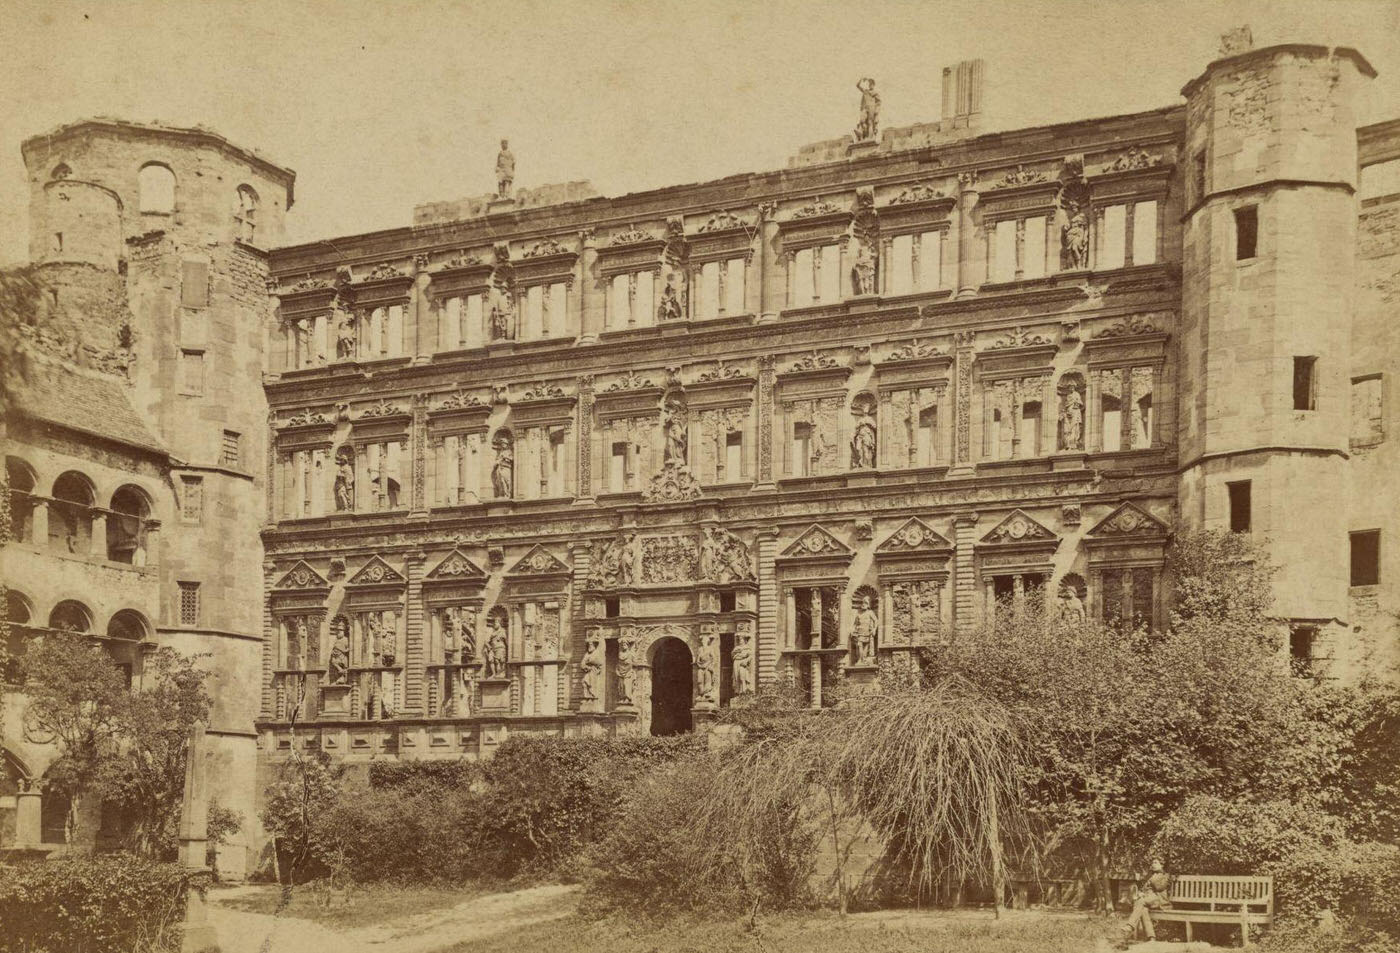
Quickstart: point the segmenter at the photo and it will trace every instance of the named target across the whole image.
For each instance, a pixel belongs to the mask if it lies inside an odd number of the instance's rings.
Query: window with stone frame
[[[282,514],[284,518],[316,517],[330,512],[334,505],[332,479],[328,474],[328,450],[324,448],[302,448],[279,454],[279,472],[282,482]]]
[[[201,618],[201,598],[200,583],[193,581],[178,581],[178,606],[179,624],[186,626],[196,626],[200,624]]]
[[[745,257],[734,257],[729,259],[706,261],[699,267],[695,291],[696,297],[693,317],[700,319],[746,314],[745,282],[747,263]]]
[[[992,225],[988,267],[989,280],[995,282],[1009,282],[1043,277],[1051,270],[1048,250],[1051,246],[1047,239],[1047,229],[1052,224],[1049,216],[1043,215],[1000,219]]]
[[[1356,587],[1380,585],[1381,577],[1380,529],[1372,529],[1349,533],[1350,553],[1350,585]]]
[[[220,462],[221,466],[237,469],[241,464],[241,436],[239,432],[223,429],[220,456]]]
[[[920,232],[894,235],[885,242],[885,258],[882,264],[883,294],[894,296],[933,291],[949,287],[952,282],[951,273],[945,275],[945,268],[951,272],[956,266],[956,260],[945,261],[945,256],[952,256],[953,252],[947,249],[947,229],[939,229]]]
[[[404,317],[405,309],[402,303],[363,310],[359,316],[357,341],[358,355],[363,361],[397,357],[403,354]]]
[[[840,302],[843,298],[843,286],[842,245],[834,243],[802,248],[791,254],[788,264],[792,271],[789,283],[791,297],[788,307],[802,307]]]
[[[1303,678],[1310,678],[1316,675],[1315,664],[1319,631],[1316,625],[1296,624],[1290,627],[1289,649],[1291,670],[1294,675]]]
[[[234,214],[235,222],[235,236],[237,240],[246,244],[253,244],[256,236],[259,197],[252,187],[245,184],[237,188]]]
[[[180,497],[180,505],[181,521],[189,523],[197,523],[202,521],[203,509],[203,477],[186,475],[180,477],[181,492]]]
[[[1157,371],[1155,366],[1144,365],[1106,369],[1099,372],[1097,384],[1097,437],[1100,452],[1113,452],[1149,448],[1157,444],[1154,400]]]
[[[1154,615],[1156,580],[1156,572],[1149,567],[1103,569],[1100,576],[1102,587],[1102,619],[1112,625],[1152,630],[1154,623]]]
[[[984,445],[984,460],[997,461],[1037,457],[1046,451],[1043,411],[1048,378],[1039,376],[990,381],[985,391],[985,399],[987,403]]]
[[[1381,374],[1352,378],[1351,393],[1351,445],[1355,447],[1373,446],[1384,441],[1383,396],[1383,379]]]
[[[605,329],[612,331],[652,326],[655,322],[657,274],[655,268],[612,275],[607,290],[605,309]]]
[[[567,287],[564,281],[545,284],[536,284],[522,289],[521,328],[520,338],[524,340],[537,340],[564,336],[568,334]]]
[[[453,295],[442,300],[439,306],[438,315],[439,324],[438,351],[448,351],[481,347],[485,336],[484,322],[485,318],[485,294]]]
[[[202,396],[205,391],[205,353],[202,349],[182,348],[180,352],[180,384],[181,394],[187,396]]]

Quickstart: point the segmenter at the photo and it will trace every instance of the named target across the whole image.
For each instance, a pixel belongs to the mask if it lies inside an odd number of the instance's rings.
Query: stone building
[[[31,190],[31,268],[40,293],[31,313],[16,316],[26,372],[5,423],[7,525],[1,555],[11,652],[22,655],[25,639],[54,628],[98,635],[134,683],[141,681],[143,657],[157,645],[208,655],[215,704],[207,734],[212,783],[224,806],[255,816],[257,686],[262,635],[261,542],[255,502],[262,497],[267,411],[261,388],[268,248],[279,243],[295,175],[207,131],[92,119],[27,140],[22,149]],[[22,691],[5,692],[3,786],[0,790],[0,837],[6,845],[63,844],[69,804],[44,791],[43,776],[57,751],[25,725]],[[92,804],[77,806],[79,839],[101,841],[107,818]],[[246,868],[247,836],[225,850],[220,866],[236,875]]]
[[[507,735],[688,731],[769,686],[790,685],[813,707],[870,683],[880,669],[1039,591],[1060,611],[1164,624],[1164,554],[1172,533],[1212,527],[1256,534],[1279,564],[1280,631],[1301,673],[1347,679],[1400,662],[1398,579],[1381,545],[1396,538],[1396,304],[1400,278],[1400,120],[1358,129],[1352,103],[1374,71],[1355,50],[1295,45],[1227,52],[1182,90],[1186,102],[1136,114],[983,135],[980,61],[947,69],[939,121],[882,130],[874,81],[862,80],[858,134],[802,147],[786,169],[607,198],[583,183],[512,189],[516,163],[503,142],[498,194],[420,206],[411,226],[275,249],[292,177],[204,132],[83,123],[25,146],[37,197],[86,176],[133,207],[133,182],[86,166],[81,144],[109,140],[134,172],[156,141],[224,164],[204,181],[212,205],[153,238],[144,213],[119,216],[136,355],[126,392],[150,440],[148,493],[162,532],[144,611],[158,639],[223,646],[227,751],[250,800],[294,744],[345,759],[486,757]],[[209,288],[205,398],[187,398],[189,284]],[[176,624],[184,581],[224,598],[216,631]],[[189,477],[203,477],[205,524],[184,521]],[[240,466],[219,463],[226,431],[238,433]],[[36,214],[37,261],[59,227]],[[256,724],[260,778],[243,779]],[[63,500],[47,473],[26,492]]]

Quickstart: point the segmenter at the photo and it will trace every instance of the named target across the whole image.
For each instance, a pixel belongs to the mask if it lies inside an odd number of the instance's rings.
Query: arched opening
[[[48,540],[50,547],[77,554],[88,554],[91,550],[91,508],[95,502],[95,491],[87,477],[75,471],[68,471],[58,477],[54,484],[49,515]]]
[[[17,841],[17,795],[28,788],[30,775],[19,758],[7,750],[0,748],[0,846],[11,846]]]
[[[77,633],[90,633],[92,628],[92,616],[90,611],[81,603],[74,600],[64,600],[56,605],[49,615],[48,628]]]
[[[239,186],[237,190],[235,214],[236,238],[241,242],[252,244],[254,240],[256,228],[256,215],[259,203],[259,197],[253,188],[245,184]]]
[[[689,732],[692,728],[691,708],[693,701],[693,657],[685,641],[672,637],[666,637],[657,641],[652,649],[650,733],[654,736],[666,736]]]
[[[4,683],[16,685],[23,683],[23,674],[22,661],[27,641],[25,629],[32,625],[34,613],[33,605],[27,597],[14,589],[6,589],[6,620],[8,627],[6,648],[8,653],[2,672]]]
[[[72,805],[72,800],[68,795],[57,790],[51,785],[46,785],[42,795],[40,814],[41,842],[45,844],[64,844],[68,842],[69,834],[69,823]]]
[[[31,543],[33,534],[33,510],[35,501],[33,495],[36,479],[33,469],[24,461],[18,457],[6,456],[6,464],[11,520],[11,532],[13,540]]]
[[[150,637],[150,627],[144,616],[134,610],[126,609],[116,613],[109,622],[107,628],[108,640],[105,644],[105,648],[119,671],[123,674],[126,684],[130,687],[137,669],[140,652],[140,643]]]
[[[106,531],[107,559],[138,566],[146,565],[148,555],[146,545],[146,525],[151,513],[151,505],[144,491],[135,486],[127,485],[118,489],[113,495],[110,505],[111,512],[106,520]]]
[[[141,167],[138,176],[139,198],[139,209],[141,213],[170,214],[175,210],[175,176],[167,166],[155,162]]]

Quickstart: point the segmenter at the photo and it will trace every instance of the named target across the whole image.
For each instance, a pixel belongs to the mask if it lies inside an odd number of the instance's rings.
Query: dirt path
[[[566,916],[574,912],[576,887],[551,885],[504,893],[479,895],[450,908],[399,919],[385,925],[338,930],[304,919],[243,911],[222,903],[222,899],[239,895],[236,891],[211,892],[207,916],[216,930],[223,953],[413,953],[433,953],[466,940],[486,938],[540,922]],[[268,890],[276,888],[240,888],[244,890]]]

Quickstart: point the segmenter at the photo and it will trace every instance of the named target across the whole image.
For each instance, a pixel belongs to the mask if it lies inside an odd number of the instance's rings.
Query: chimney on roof
[[[981,59],[961,61],[943,70],[942,85],[942,124],[945,129],[970,128],[979,124],[981,119],[985,70],[985,62]]]

